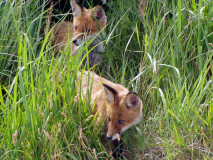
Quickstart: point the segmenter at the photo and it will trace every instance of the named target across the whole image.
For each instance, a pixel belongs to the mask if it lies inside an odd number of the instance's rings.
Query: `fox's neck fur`
[[[103,30],[102,32],[98,34],[98,35],[92,42],[89,46],[90,49],[94,47],[96,47],[89,53],[88,57],[89,55],[89,65],[92,66],[93,66],[98,63],[99,66],[101,63],[101,55],[100,53],[104,52],[104,46],[101,39],[103,38],[101,37],[105,36],[105,32]],[[81,59],[82,58],[85,56],[86,52],[85,50],[82,54],[82,55]],[[86,57],[83,62],[83,64],[86,64],[87,60]],[[103,36],[99,35],[102,34]],[[76,45],[75,49],[77,47]],[[76,51],[77,53],[77,50]]]

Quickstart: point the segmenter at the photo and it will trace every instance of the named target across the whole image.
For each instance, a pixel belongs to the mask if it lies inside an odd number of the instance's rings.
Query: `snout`
[[[76,45],[80,45],[81,44],[83,39],[84,39],[84,34],[82,33],[79,34],[73,37],[72,42]]]
[[[80,40],[82,39],[73,39],[72,41],[76,46],[80,45],[82,41]]]
[[[107,139],[112,140],[113,137],[109,136],[107,136]]]
[[[114,127],[112,127],[110,123],[109,125],[108,123],[107,128],[105,128],[106,134],[107,139],[110,140],[114,140],[119,139],[121,134],[122,134],[122,132]]]
[[[76,44],[77,42],[77,40],[73,40],[73,43]]]
[[[117,138],[116,134],[115,134],[112,136],[111,136],[107,134],[107,139],[110,140],[116,140]],[[119,136],[118,137],[121,135],[119,134],[118,133]]]

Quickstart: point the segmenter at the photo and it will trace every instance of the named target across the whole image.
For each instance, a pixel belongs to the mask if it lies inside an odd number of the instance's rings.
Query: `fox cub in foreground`
[[[97,122],[98,124],[104,120],[105,122],[104,128],[106,132],[106,135],[109,140],[117,140],[117,136],[118,137],[129,128],[139,122],[142,115],[142,111],[143,105],[141,100],[135,92],[131,92],[127,89],[121,85],[112,82],[104,78],[103,78],[92,72],[87,72],[85,71],[83,75],[80,72],[78,76],[78,81],[81,81],[81,93],[86,97],[89,89],[91,92],[91,104],[90,102],[91,108],[95,102],[94,114],[98,111],[98,117]],[[92,87],[88,85],[93,82]]]
[[[104,26],[105,28],[107,22],[107,18],[103,9],[100,5],[95,6],[93,9],[87,9],[76,3],[75,0],[70,0],[70,3],[72,7],[73,17],[73,22],[70,22],[66,21],[57,23],[52,29],[53,37],[52,41],[52,45],[56,47],[56,53],[60,50],[66,50],[67,45],[69,48],[69,52],[73,54],[71,55],[74,57],[78,47],[86,37],[88,43],[93,37],[97,36],[89,46],[89,48],[96,46],[93,50],[95,52],[90,52],[89,55],[90,66],[92,66],[100,61],[100,55],[95,53],[96,52],[104,52],[104,48],[103,44],[101,40],[101,34],[104,35]],[[81,56],[83,57],[85,53]]]

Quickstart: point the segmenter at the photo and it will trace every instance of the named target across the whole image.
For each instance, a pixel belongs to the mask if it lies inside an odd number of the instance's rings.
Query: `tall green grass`
[[[124,133],[124,146],[123,159],[211,159],[213,155],[213,90],[211,73],[212,69],[213,43],[213,1],[198,1],[144,1],[140,1],[107,1],[108,8],[107,13],[108,25],[106,29],[105,53],[101,67],[94,67],[97,73],[116,83],[122,84],[131,90],[138,92],[144,104],[142,121]],[[68,54],[63,54],[56,58],[48,40],[51,32],[42,37],[41,30],[44,30],[48,11],[40,1],[12,1],[8,0],[0,5],[0,100],[0,159],[83,159],[112,158],[108,145],[101,142],[102,129],[94,126],[96,117],[90,117],[90,109],[89,100],[81,99],[76,104],[74,101],[77,94],[76,84],[80,83],[76,81],[78,71],[86,69],[81,64],[80,57],[81,49],[77,57],[73,58]]]

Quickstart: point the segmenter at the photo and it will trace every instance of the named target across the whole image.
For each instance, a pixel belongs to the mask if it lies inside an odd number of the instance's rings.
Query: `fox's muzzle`
[[[77,44],[77,40],[73,40],[73,42],[76,46]]]
[[[107,139],[112,140],[112,137],[107,135]]]

